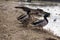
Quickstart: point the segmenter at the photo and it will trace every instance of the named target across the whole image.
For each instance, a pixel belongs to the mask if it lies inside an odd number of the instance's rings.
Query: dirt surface
[[[25,13],[25,12],[21,10],[23,9],[19,9],[13,8],[18,5],[18,2],[0,2],[0,40],[46,40],[46,38],[53,38],[59,40],[60,40],[60,38],[58,38],[55,36],[49,34],[49,33],[42,31],[38,29],[31,29],[26,27],[22,27],[22,24],[19,24],[19,20],[18,22],[17,17],[23,13]]]

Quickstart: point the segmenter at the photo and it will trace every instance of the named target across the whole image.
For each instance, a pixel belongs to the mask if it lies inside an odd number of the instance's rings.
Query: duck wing
[[[18,20],[23,19],[28,15],[22,15],[17,18]]]
[[[20,8],[24,10],[25,11],[30,11],[30,8],[26,7],[14,7],[16,8]]]
[[[31,23],[34,25],[36,25],[41,23],[45,20],[39,20]]]

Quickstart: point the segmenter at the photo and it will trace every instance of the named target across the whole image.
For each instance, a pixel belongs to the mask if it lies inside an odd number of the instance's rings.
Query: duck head
[[[50,13],[45,13],[44,17],[50,17]]]

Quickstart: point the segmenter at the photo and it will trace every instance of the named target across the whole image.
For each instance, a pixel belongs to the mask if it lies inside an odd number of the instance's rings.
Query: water
[[[47,12],[49,12],[51,14],[49,18],[48,19],[49,23],[44,27],[43,28],[49,31],[49,30],[55,35],[60,37],[60,6],[42,6],[44,7],[40,6],[33,6],[35,7],[31,6],[25,5],[26,6],[33,9],[38,9],[36,8],[42,9]],[[54,20],[55,20],[55,21],[54,22]]]

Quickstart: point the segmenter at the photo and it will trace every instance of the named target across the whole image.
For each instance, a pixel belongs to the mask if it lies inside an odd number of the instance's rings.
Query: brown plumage
[[[23,9],[23,11],[27,12],[28,15],[34,15],[41,16],[42,15],[44,11],[41,9],[36,8],[38,9],[32,9],[28,7],[23,7],[25,6],[21,7],[14,7],[17,8]],[[31,13],[28,13],[29,12]]]
[[[19,21],[23,24],[24,27],[28,27],[26,26],[28,25],[31,18],[30,19],[29,15],[21,15],[16,19]]]

